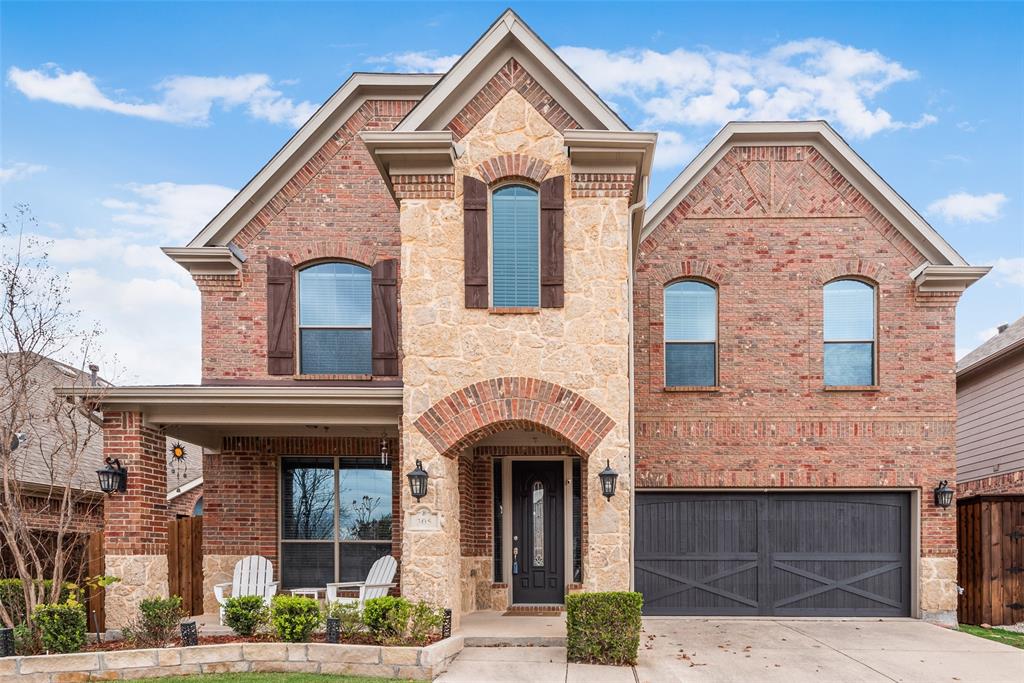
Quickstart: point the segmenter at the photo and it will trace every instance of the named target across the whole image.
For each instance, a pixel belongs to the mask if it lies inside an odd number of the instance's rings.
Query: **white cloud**
[[[385,65],[402,72],[431,73],[445,73],[458,61],[460,55],[448,55],[440,56],[434,51],[409,51],[400,53],[391,53],[371,58],[366,61],[371,64]]]
[[[999,258],[993,264],[993,268],[990,277],[993,277],[997,284],[1009,284],[1024,287],[1024,257],[1019,257],[1015,258]]]
[[[103,329],[102,345],[105,350],[116,353],[118,363],[127,370],[123,383],[193,383],[198,381],[200,372],[200,298],[195,286],[190,283],[160,277],[116,279],[94,268],[83,268],[70,270],[71,306],[82,311],[83,320],[97,320]]]
[[[974,195],[964,192],[958,192],[932,202],[927,209],[929,213],[939,216],[949,222],[967,223],[980,222],[990,222],[1000,217],[1001,208],[1008,199],[1003,193],[990,193],[979,195]]]
[[[47,169],[46,165],[22,163],[15,163],[9,166],[0,167],[0,184],[16,180],[21,180],[37,173],[41,173]]]
[[[680,132],[669,130],[659,132],[653,165],[657,168],[678,168],[692,160],[698,151],[699,147],[685,139]]]
[[[568,45],[556,50],[602,96],[629,97],[647,117],[644,126],[684,125],[691,126],[721,125],[731,120],[780,120],[828,118],[850,137],[866,138],[883,131],[926,126],[938,121],[935,116],[925,113],[912,122],[898,121],[887,111],[871,102],[892,85],[917,78],[917,73],[875,51],[865,50],[823,39],[808,39],[783,43],[761,54],[714,51],[697,52],[679,48],[670,52],[630,49],[616,52]]]
[[[983,343],[989,339],[995,336],[999,333],[998,327],[994,326],[992,327],[986,328],[976,333],[976,338],[979,343]]]
[[[169,181],[149,184],[129,184],[124,188],[132,194],[132,199],[108,198],[103,200],[102,205],[113,211],[112,220],[123,225],[152,229],[157,231],[156,238],[162,240],[164,244],[175,244],[195,236],[234,196],[235,190],[215,184],[176,184]]]
[[[315,104],[305,101],[297,103],[274,88],[273,80],[267,74],[246,74],[238,76],[176,76],[165,79],[156,85],[156,90],[161,93],[161,99],[153,103],[113,99],[99,89],[93,77],[82,71],[65,72],[52,64],[42,69],[22,69],[12,66],[8,71],[8,81],[29,99],[47,101],[83,109],[93,109],[154,120],[181,124],[204,125],[209,122],[211,110],[215,104],[225,109],[245,107],[251,117],[275,123],[283,123],[297,127],[306,121],[317,108]]]

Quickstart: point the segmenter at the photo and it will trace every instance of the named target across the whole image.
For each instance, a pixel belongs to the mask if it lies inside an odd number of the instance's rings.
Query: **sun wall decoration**
[[[184,445],[179,442],[174,442],[169,450],[169,464],[171,469],[175,475],[180,476],[184,475],[187,471],[188,462],[187,461],[187,453]]]

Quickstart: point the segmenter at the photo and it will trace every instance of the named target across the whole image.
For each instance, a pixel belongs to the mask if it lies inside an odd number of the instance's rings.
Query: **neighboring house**
[[[999,326],[998,333],[962,358],[957,364],[957,494],[959,498],[986,495],[1024,494],[1024,370],[1024,316],[1011,324]]]
[[[164,250],[192,274],[202,296],[202,385],[116,388],[103,402],[107,448],[144,476],[130,478],[132,495],[108,498],[106,512],[128,522],[106,532],[107,570],[128,579],[108,590],[107,622],[117,626],[166,573],[164,435],[203,446],[204,576],[207,586],[228,580],[238,559],[255,552],[271,559],[283,590],[361,578],[380,554],[399,558],[401,593],[452,608],[455,618],[474,610],[561,603],[567,591],[641,589],[650,614],[903,615],[955,622],[956,511],[935,506],[933,488],[955,478],[954,315],[959,294],[988,270],[970,266],[824,122],[730,123],[652,204],[646,194],[656,135],[632,131],[513,11],[507,11],[444,75],[354,74],[188,245]],[[420,467],[429,476],[426,495],[414,499],[407,477]],[[615,496],[605,498],[598,475],[608,467],[618,473]]]
[[[60,508],[66,485],[70,482],[74,513],[67,518],[66,530],[74,536],[73,542],[64,546],[75,553],[68,576],[74,577],[79,570],[85,571],[84,558],[85,542],[90,534],[101,530],[103,522],[103,500],[96,473],[104,464],[100,413],[73,412],[74,430],[79,435],[81,446],[75,447],[70,428],[64,436],[54,429],[52,401],[54,388],[71,389],[89,387],[95,382],[105,387],[109,385],[92,372],[85,372],[55,360],[36,356],[37,361],[19,362],[19,354],[0,354],[3,376],[15,377],[28,367],[28,419],[15,429],[28,437],[12,454],[18,486],[23,498],[22,509],[29,511],[28,522],[41,549],[54,549],[61,517]],[[5,543],[0,542],[0,577],[15,576],[10,550]],[[11,380],[4,387],[13,387],[18,380]],[[76,457],[69,457],[69,451],[75,451]]]

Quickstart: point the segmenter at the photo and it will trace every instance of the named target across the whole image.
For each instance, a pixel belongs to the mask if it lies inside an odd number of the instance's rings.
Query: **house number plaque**
[[[440,530],[440,518],[438,513],[434,512],[427,508],[423,507],[413,512],[409,515],[408,526],[409,530],[415,532],[427,532]]]

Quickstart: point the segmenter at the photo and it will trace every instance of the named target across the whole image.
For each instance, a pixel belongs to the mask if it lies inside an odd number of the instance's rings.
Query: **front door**
[[[512,536],[513,603],[555,604],[563,602],[565,577],[564,568],[564,466],[562,461],[512,461],[512,495],[513,501]]]

